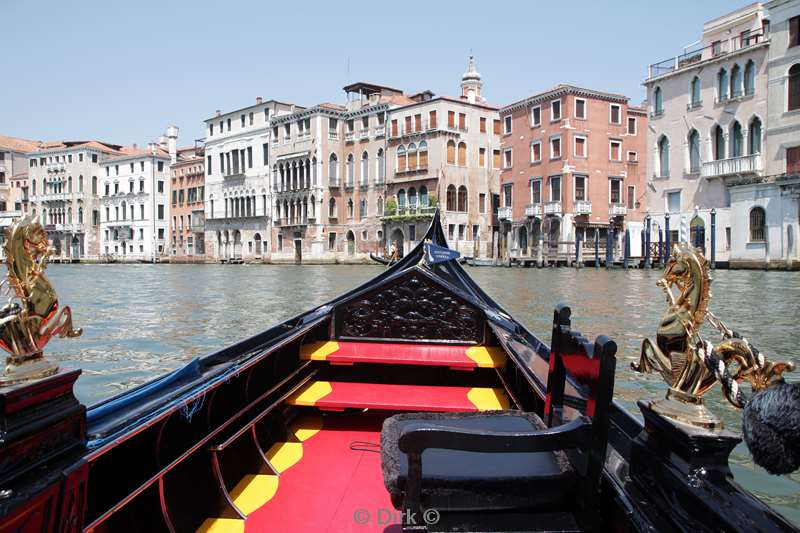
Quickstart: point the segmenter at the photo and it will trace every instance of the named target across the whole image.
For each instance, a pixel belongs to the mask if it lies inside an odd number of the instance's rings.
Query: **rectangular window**
[[[453,224],[449,224],[448,227],[448,238],[450,241],[454,240],[455,230],[455,225]]]
[[[550,139],[550,159],[556,159],[561,158],[561,139],[559,135]]]
[[[610,104],[610,122],[613,124],[621,124],[621,106],[617,104]]]
[[[539,126],[541,123],[541,106],[536,106],[531,109],[531,126]]]
[[[336,233],[332,232],[330,232],[328,236],[328,250],[333,251],[335,250],[336,242]]]
[[[158,204],[157,211],[158,217],[157,215],[158,220],[164,220],[164,205],[162,204]]]
[[[530,183],[531,203],[534,204],[541,204],[541,179],[531,179]]]
[[[250,112],[249,115],[249,125],[253,125],[254,121],[254,116],[253,112]]]
[[[422,115],[417,113],[414,117],[414,121],[415,131],[418,132],[422,131]]]
[[[480,148],[479,151],[479,167],[484,168],[486,165],[486,149],[484,148]]]
[[[434,109],[429,112],[429,129],[433,129],[437,128],[437,113]]]
[[[487,119],[484,117],[480,117],[480,133],[487,133]]]
[[[622,181],[619,179],[612,179],[609,181],[610,191],[610,195],[609,199],[610,203],[615,204],[621,203],[621,191]]]
[[[791,49],[791,47],[800,46],[800,16],[796,16],[789,19],[788,23],[789,27],[789,41],[788,45]]]
[[[244,128],[245,126],[245,116],[243,113],[240,117],[241,127]]]
[[[474,241],[478,241],[479,239],[479,225],[472,225],[472,240]]]
[[[508,148],[504,150],[503,167],[505,169],[510,169],[512,166],[512,148]]]
[[[636,209],[635,200],[635,186],[628,186],[627,191],[627,208],[631,210]]]
[[[628,117],[627,125],[627,133],[630,135],[636,135],[637,133],[637,121],[635,117]]]
[[[627,154],[627,161],[630,162],[637,162],[638,160],[638,155],[636,151],[628,151]]]
[[[164,191],[164,182],[163,180],[159,180],[157,183],[157,192],[159,193],[163,193]]]
[[[504,184],[503,187],[503,207],[512,207],[512,196],[513,184]]]
[[[140,220],[144,220],[145,216],[145,206],[144,204],[140,204]]]
[[[559,175],[549,177],[550,189],[550,201],[555,202],[561,202],[561,176]]]
[[[458,128],[463,131],[466,131],[466,114],[464,113],[459,113],[459,117]]]
[[[540,162],[542,157],[541,148],[541,141],[535,141],[531,143],[531,162],[534,163]]]
[[[680,213],[681,202],[680,201],[681,191],[675,191],[673,192],[667,192],[667,204],[668,212],[673,213]]]
[[[447,124],[449,128],[455,128],[455,112],[453,111],[448,111],[448,124]]]
[[[503,133],[506,134],[510,134],[512,131],[512,119],[511,115],[509,115],[504,117],[504,128]]]
[[[98,158],[97,154],[92,154],[92,162],[97,164]]]
[[[610,161],[622,161],[622,141],[616,140],[610,140]]]
[[[84,155],[82,154],[84,153],[80,153],[79,156],[79,162],[83,162]]]
[[[492,165],[493,165],[492,169],[500,169],[501,165],[501,154],[500,150],[493,150],[493,160]]]
[[[575,117],[579,119],[586,119],[586,100],[582,98],[575,98]]]
[[[391,122],[391,134],[394,138],[398,136],[398,123],[397,119],[393,119]]]
[[[262,147],[263,166],[268,166],[269,156],[269,145],[268,143],[264,143],[263,142]]]
[[[484,214],[486,211],[486,194],[484,193],[480,193],[479,196],[479,213]]]
[[[574,200],[577,201],[584,201],[587,199],[586,190],[586,185],[587,177],[580,175],[574,175],[575,183]]]
[[[163,161],[159,161],[157,165],[157,168],[158,172],[163,172],[164,168],[164,163]]]
[[[412,132],[412,117],[410,116],[406,116],[405,119],[405,133],[409,133]]]
[[[252,147],[248,145],[247,150],[247,154],[248,168],[252,168],[253,166],[253,156]]]
[[[722,50],[721,41],[719,40],[715,40],[717,41],[713,41],[711,46],[712,48],[712,56],[716,57],[717,56],[721,54]]]
[[[574,156],[583,158],[587,157],[587,137],[580,135],[576,135],[574,138]]]
[[[500,120],[496,119],[494,120],[493,121],[493,131],[495,135],[500,135],[501,133],[501,124]]]
[[[458,239],[463,241],[465,237],[465,227],[467,227],[463,224],[459,224],[458,229]]]
[[[561,119],[561,100],[556,100],[551,103],[551,121],[556,121]]]
[[[796,174],[800,173],[800,146],[796,147],[788,148],[786,150],[786,174]]]

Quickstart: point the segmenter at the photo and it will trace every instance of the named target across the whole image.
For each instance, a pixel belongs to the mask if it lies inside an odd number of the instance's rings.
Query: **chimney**
[[[133,143],[132,148],[135,150],[139,149],[138,148],[137,144],[135,143]]]
[[[149,150],[152,155],[155,155],[157,150],[157,145],[158,144],[150,142],[152,143],[148,143],[148,152]]]
[[[178,127],[174,125],[169,125],[166,131],[167,145],[167,149],[170,156],[171,164],[175,164],[177,160],[177,149]]]
[[[221,116],[221,110],[217,109],[219,110],[216,110],[216,115],[217,117]]]
[[[261,96],[257,96],[256,99],[256,105],[258,105],[262,104],[262,98]]]

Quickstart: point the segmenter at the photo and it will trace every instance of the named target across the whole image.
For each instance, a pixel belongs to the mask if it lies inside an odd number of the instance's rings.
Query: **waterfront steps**
[[[312,360],[327,361],[332,364],[346,364],[365,363],[434,366],[442,366],[461,369],[488,368],[501,368],[505,366],[506,353],[499,347],[405,343],[394,343],[339,341],[333,341],[322,341],[306,344],[301,347],[300,357],[304,360]]]

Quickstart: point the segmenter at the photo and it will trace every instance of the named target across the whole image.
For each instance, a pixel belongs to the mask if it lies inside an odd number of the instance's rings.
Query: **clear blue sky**
[[[3,22],[10,32],[2,36],[0,91],[0,134],[37,139],[99,139],[125,144],[150,142],[171,122],[179,126],[182,146],[204,135],[202,121],[217,109],[230,110],[249,105],[259,96],[308,105],[345,99],[341,88],[348,82],[365,80],[414,92],[428,88],[436,93],[455,95],[471,48],[484,81],[484,94],[492,103],[506,104],[562,82],[627,94],[636,104],[644,99],[642,84],[648,64],[673,56],[700,37],[703,22],[749,3],[741,0],[674,0],[668,4],[639,0],[613,2],[572,0],[512,2],[341,2],[284,1],[274,5],[261,1],[178,2],[141,0],[129,2],[0,0]]]

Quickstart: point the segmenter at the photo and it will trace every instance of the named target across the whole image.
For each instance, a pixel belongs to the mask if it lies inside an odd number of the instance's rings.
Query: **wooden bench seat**
[[[441,366],[464,369],[483,368],[501,368],[505,366],[506,354],[500,347],[430,344],[393,343],[338,341],[322,341],[302,345],[300,359],[327,361],[333,364],[343,364],[366,363]]]

